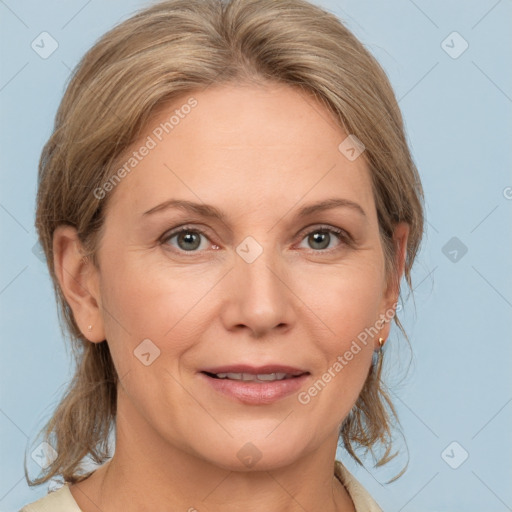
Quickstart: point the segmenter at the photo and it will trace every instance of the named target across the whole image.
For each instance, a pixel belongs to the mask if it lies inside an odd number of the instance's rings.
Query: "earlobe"
[[[101,301],[98,283],[99,275],[97,269],[89,259],[84,257],[81,251],[81,245],[74,227],[66,225],[56,227],[53,237],[54,269],[63,294],[73,313],[74,319],[84,336],[92,342],[102,342],[105,337],[100,305]]]

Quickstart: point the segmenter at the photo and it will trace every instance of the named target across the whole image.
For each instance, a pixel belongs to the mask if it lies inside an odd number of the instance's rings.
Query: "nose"
[[[275,330],[284,331],[291,327],[293,320],[293,294],[287,281],[285,263],[269,250],[264,250],[255,261],[249,262],[245,260],[237,254],[235,258],[234,268],[230,273],[230,278],[225,290],[228,295],[222,314],[223,323],[228,331],[247,329],[253,338],[261,338]]]

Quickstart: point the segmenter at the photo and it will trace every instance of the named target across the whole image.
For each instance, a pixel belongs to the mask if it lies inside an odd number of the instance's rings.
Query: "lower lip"
[[[211,377],[204,373],[200,373],[201,377],[205,379],[215,390],[229,397],[246,404],[258,405],[265,404],[269,404],[299,391],[309,376],[309,374],[305,374],[300,376],[281,380],[262,382],[232,380],[230,379],[220,379]]]

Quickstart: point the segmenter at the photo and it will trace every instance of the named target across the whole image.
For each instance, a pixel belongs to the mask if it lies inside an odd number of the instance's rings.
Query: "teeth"
[[[269,381],[282,380],[289,377],[290,379],[291,375],[284,373],[256,374],[258,375],[247,373],[219,373],[215,375],[221,379],[225,379],[249,381]]]
[[[272,373],[270,374],[258,374],[257,377],[260,380],[268,381],[277,380],[282,380],[288,376],[284,373]]]

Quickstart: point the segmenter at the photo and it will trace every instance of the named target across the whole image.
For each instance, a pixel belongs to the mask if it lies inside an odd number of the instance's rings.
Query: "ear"
[[[380,331],[376,338],[381,337],[386,341],[389,336],[391,325],[391,321],[395,314],[395,311],[400,291],[400,283],[404,272],[407,253],[407,245],[410,225],[404,222],[401,222],[396,225],[393,236],[394,246],[395,250],[394,255],[396,263],[397,273],[396,277],[392,276],[386,286],[383,298],[383,310],[379,319],[386,318],[385,322],[380,321],[376,326]]]
[[[89,259],[85,257],[75,228],[67,225],[61,225],[56,228],[53,237],[54,269],[63,294],[72,311],[76,323],[83,334],[90,341],[96,343],[106,340],[101,312],[101,299],[99,291],[99,271]],[[92,326],[92,330],[88,331],[88,326]]]

